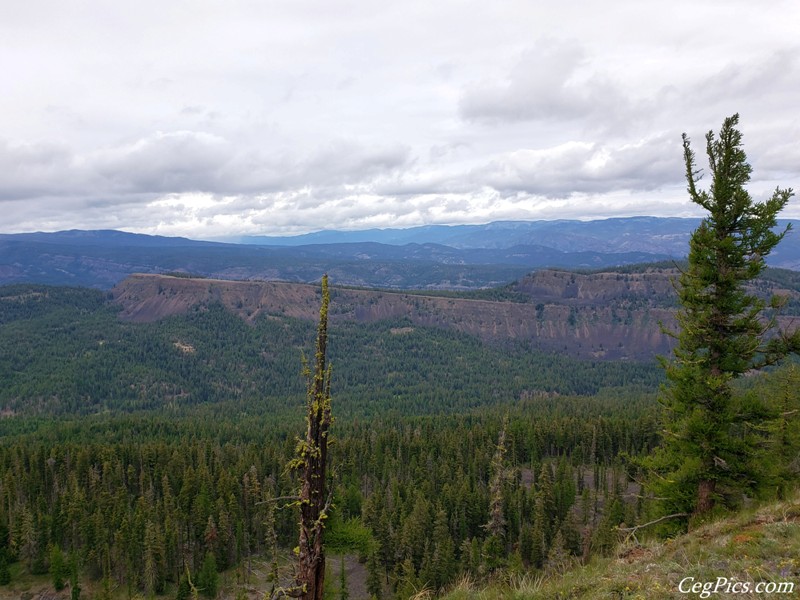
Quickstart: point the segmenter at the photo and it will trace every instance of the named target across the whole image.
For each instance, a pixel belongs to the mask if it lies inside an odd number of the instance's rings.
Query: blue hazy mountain
[[[41,232],[10,234],[0,234],[0,241],[19,242],[25,242],[71,246],[134,247],[168,247],[191,246],[218,246],[225,245],[219,242],[194,240],[182,237],[172,237],[138,234],[115,230],[65,230],[56,232]]]
[[[0,284],[26,282],[110,288],[132,273],[156,273],[179,272],[224,279],[258,279],[302,282],[317,281],[325,271],[339,284],[389,288],[458,289],[496,286],[518,279],[533,270],[550,267],[570,269],[600,269],[637,263],[682,259],[687,254],[689,237],[699,221],[693,219],[639,217],[582,222],[574,221],[497,222],[484,225],[430,226],[401,229],[376,229],[352,232],[326,231],[291,237],[247,237],[225,243],[129,233],[111,230],[86,231],[74,230],[50,233],[0,234]],[[800,242],[793,230],[768,259],[771,266],[800,270]]]
[[[312,244],[331,244],[373,242],[395,245],[434,243],[461,249],[479,248],[490,249],[510,248],[516,246],[544,246],[566,252],[595,251],[604,252],[618,252],[639,251],[661,254],[686,255],[690,233],[698,226],[699,219],[643,217],[632,217],[587,221],[567,220],[545,221],[499,221],[481,225],[423,226],[404,229],[374,229],[355,231],[342,231],[332,230],[287,237],[271,236],[246,236],[224,240],[243,244],[293,246]]]

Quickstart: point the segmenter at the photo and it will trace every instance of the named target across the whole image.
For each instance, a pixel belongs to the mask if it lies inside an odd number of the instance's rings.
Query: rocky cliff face
[[[623,360],[651,360],[656,354],[669,355],[673,341],[661,329],[660,323],[671,329],[675,322],[676,299],[672,281],[677,274],[671,269],[650,269],[634,273],[615,272],[586,274],[545,270],[531,274],[509,287],[523,302],[494,301],[424,295],[399,292],[332,288],[330,315],[332,321],[345,320],[368,322],[390,319],[407,319],[412,325],[446,328],[473,335],[489,341],[519,340],[531,342],[537,348],[589,358]],[[217,302],[251,322],[264,314],[315,320],[319,304],[319,288],[313,285],[275,282],[234,281],[134,274],[111,291],[121,310],[121,318],[144,323],[179,314]],[[756,286],[762,293],[781,293],[796,300],[800,294],[795,290],[781,289],[777,284],[760,281]],[[792,325],[788,317],[782,322],[786,326]]]
[[[654,354],[670,352],[670,340],[659,330],[658,321],[672,322],[672,311],[668,308],[644,305],[636,309],[623,293],[610,290],[607,283],[597,282],[589,276],[545,272],[519,282],[518,291],[530,295],[530,302],[504,302],[432,296],[395,292],[333,288],[330,319],[369,322],[387,319],[406,319],[415,325],[452,329],[492,341],[525,340],[544,350],[563,351],[580,356],[610,359],[649,360]],[[121,306],[121,318],[138,322],[153,321],[218,302],[250,322],[262,315],[277,315],[313,320],[319,307],[318,288],[311,285],[273,282],[248,282],[147,275],[133,275],[112,290],[115,301]]]
[[[639,306],[660,307],[673,307],[677,304],[672,280],[677,274],[673,269],[653,268],[642,272],[631,273],[613,272],[584,274],[575,272],[551,270],[543,270],[530,274],[513,285],[513,289],[530,296],[532,301],[540,302],[545,301],[575,305],[622,304],[631,303]]]

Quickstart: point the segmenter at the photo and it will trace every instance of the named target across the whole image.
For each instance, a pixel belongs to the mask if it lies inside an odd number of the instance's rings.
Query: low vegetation
[[[646,539],[639,542],[621,532],[622,542],[611,557],[596,557],[584,566],[569,562],[550,572],[535,574],[505,574],[505,580],[482,586],[469,577],[462,578],[442,596],[443,600],[568,600],[605,600],[609,598],[651,600],[704,597],[700,593],[717,588],[717,593],[706,596],[713,598],[795,598],[800,588],[800,494],[789,499],[748,508],[694,529],[689,533],[665,540]],[[707,586],[687,595],[697,583]],[[743,593],[731,593],[735,588]],[[761,582],[760,592],[755,590]]]

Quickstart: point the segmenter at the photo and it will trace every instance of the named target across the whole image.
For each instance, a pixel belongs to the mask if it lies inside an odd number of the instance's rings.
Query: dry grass
[[[561,575],[540,579],[525,577],[480,588],[471,581],[462,581],[442,597],[446,600],[555,600],[564,599],[602,600],[611,599],[650,600],[700,598],[699,593],[686,594],[679,591],[679,584],[685,577],[694,577],[695,582],[714,582],[720,577],[743,582],[790,582],[796,585],[792,594],[719,593],[708,596],[715,600],[729,598],[748,600],[752,598],[800,598],[800,494],[790,501],[771,504],[707,524],[687,534],[668,541],[626,545],[619,548],[616,557],[594,560],[588,565],[572,569]]]

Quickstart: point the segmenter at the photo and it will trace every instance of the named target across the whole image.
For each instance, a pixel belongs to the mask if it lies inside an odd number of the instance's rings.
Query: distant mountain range
[[[224,239],[226,241],[244,244],[280,246],[374,242],[395,245],[435,243],[459,249],[506,249],[518,246],[543,246],[564,252],[579,252],[590,251],[608,253],[644,252],[662,255],[684,256],[690,235],[699,223],[700,219],[644,217],[632,217],[589,221],[566,220],[544,221],[500,221],[487,224],[446,226],[438,225],[414,227],[405,229],[374,229],[355,231],[342,231],[330,230],[289,237],[265,236],[246,236]]]
[[[598,269],[638,263],[679,260],[687,254],[689,237],[699,222],[695,219],[636,217],[583,222],[571,221],[497,222],[484,225],[439,226],[346,232],[326,231],[291,237],[247,237],[221,242],[136,234],[110,230],[88,231],[75,230],[50,233],[0,234],[0,284],[26,282],[83,286],[108,289],[132,273],[163,273],[178,272],[223,279],[304,282],[317,281],[326,271],[338,285],[416,289],[470,289],[498,286],[518,279],[539,268]],[[771,266],[800,270],[800,241],[793,230],[768,259]]]

